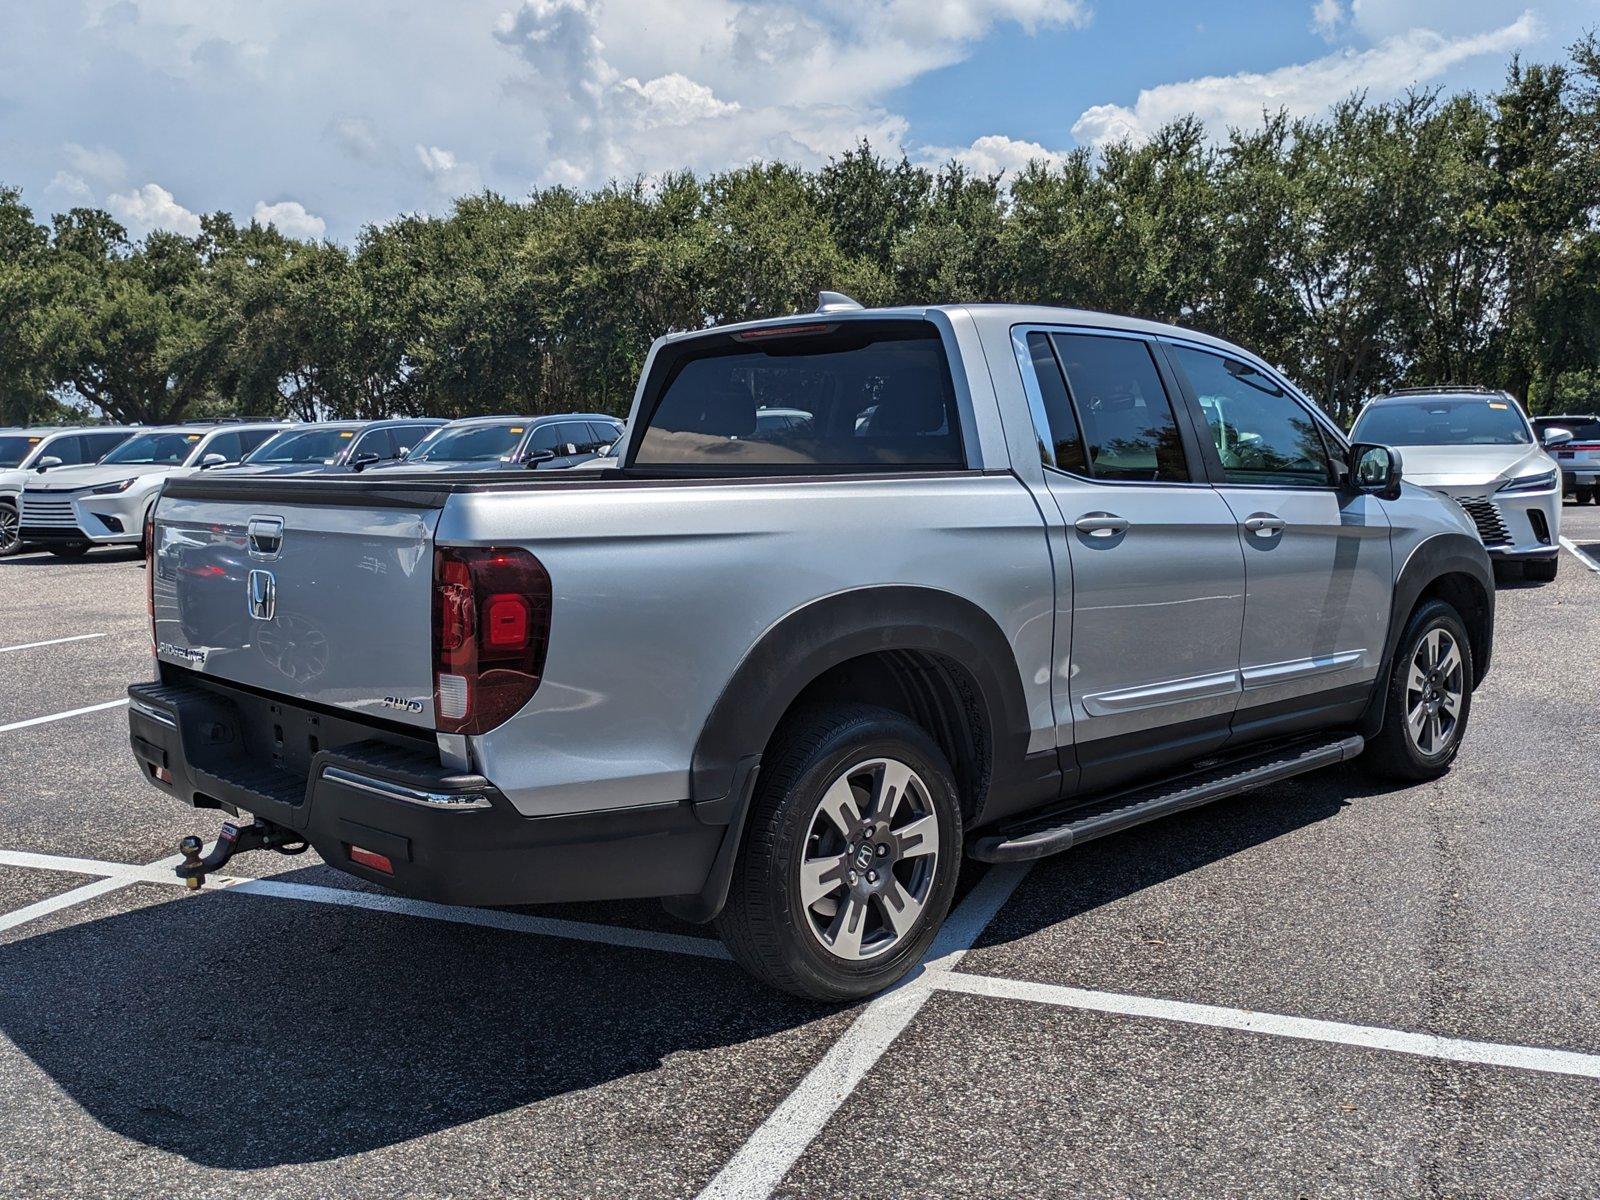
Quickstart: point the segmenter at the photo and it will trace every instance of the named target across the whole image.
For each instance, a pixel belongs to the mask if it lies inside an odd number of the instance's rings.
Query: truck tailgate
[[[218,479],[171,484],[156,508],[153,589],[155,641],[159,659],[224,680],[292,698],[421,727],[433,728],[432,599],[432,543],[440,508],[425,494],[386,504],[379,493],[340,495],[337,490],[291,480],[252,481]]]

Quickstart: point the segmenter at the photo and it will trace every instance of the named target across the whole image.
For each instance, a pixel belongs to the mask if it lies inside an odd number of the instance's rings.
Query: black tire
[[[1383,727],[1369,743],[1362,761],[1377,774],[1393,779],[1411,782],[1430,780],[1445,775],[1456,756],[1469,723],[1475,667],[1465,625],[1456,609],[1445,601],[1434,599],[1423,602],[1407,622],[1390,669]],[[1457,647],[1461,661],[1459,708],[1450,735],[1431,752],[1417,743],[1408,727],[1408,714],[1415,710],[1408,702],[1410,670],[1422,644],[1436,629],[1444,632]]]
[[[0,503],[0,558],[11,556],[22,548],[18,511],[15,505],[8,503]]]
[[[1579,505],[1589,503],[1593,500],[1596,493],[1592,487],[1580,487],[1575,487],[1574,496],[1574,502]]]
[[[1559,558],[1553,556],[1547,559],[1531,560],[1524,564],[1524,578],[1531,581],[1548,582],[1554,581],[1558,577]]]
[[[959,799],[950,766],[937,744],[923,729],[892,710],[857,704],[833,704],[796,713],[778,730],[764,757],[725,907],[716,929],[737,962],[763,983],[798,996],[832,1002],[857,1000],[885,989],[909,971],[923,956],[948,912],[959,870],[963,836]],[[822,844],[813,840],[823,797],[842,778],[852,787],[859,766],[881,758],[908,766],[923,786],[904,790],[937,817],[937,857],[913,886],[925,896],[919,913],[903,932],[895,934],[880,900],[861,900],[864,927],[876,921],[874,936],[890,938],[874,956],[850,961],[831,950],[816,923],[827,918],[801,903],[801,858]],[[890,870],[879,877],[893,883],[895,872],[924,870],[897,845],[889,854]],[[854,882],[836,898],[839,919],[856,894]],[[865,865],[858,880],[865,889]]]
[[[50,543],[46,548],[50,554],[56,557],[67,559],[75,559],[83,557],[91,548],[90,543],[85,542]]]

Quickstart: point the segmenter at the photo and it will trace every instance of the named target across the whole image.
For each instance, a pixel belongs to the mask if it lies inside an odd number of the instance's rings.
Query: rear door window
[[[945,350],[934,327],[922,322],[847,321],[774,332],[771,327],[688,345],[668,366],[634,459],[637,465],[793,471],[848,468],[866,471],[965,467],[959,416]]]
[[[1091,476],[1108,480],[1148,482],[1186,482],[1190,476],[1172,404],[1163,385],[1149,345],[1141,339],[1084,334],[1057,333],[1051,339],[1063,371],[1081,430]]]

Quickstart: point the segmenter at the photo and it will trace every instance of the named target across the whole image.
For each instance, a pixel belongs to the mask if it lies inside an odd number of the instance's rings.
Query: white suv
[[[52,427],[0,429],[0,557],[10,556],[21,548],[20,525],[20,494],[28,480],[53,468],[93,464],[137,431],[124,427]]]

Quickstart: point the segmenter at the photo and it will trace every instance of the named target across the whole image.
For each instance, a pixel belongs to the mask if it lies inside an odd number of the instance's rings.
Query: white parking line
[[[123,877],[108,877],[86,884],[0,916],[0,932],[4,932],[33,920],[133,885],[139,879]],[[182,860],[180,856],[174,856],[144,869],[152,871],[168,870]],[[57,866],[48,869],[67,871],[71,869]],[[73,873],[96,874],[90,871]]]
[[[1600,563],[1565,536],[1558,538],[1561,546],[1578,558],[1589,570],[1600,573]]]
[[[1600,1055],[1545,1048],[1466,1040],[1385,1028],[1089,990],[950,971],[936,978],[934,988],[988,997],[1012,999],[1069,1008],[1200,1025],[1279,1037],[1369,1048],[1457,1062],[1600,1079]]]
[[[1027,866],[993,867],[949,918],[924,959],[921,971],[869,1002],[850,1027],[790,1095],[760,1125],[700,1194],[700,1200],[735,1198],[764,1198],[770,1195],[844,1101],[931,996],[931,982],[946,975],[976,941],[1025,876]]]
[[[0,654],[26,650],[103,637],[108,634],[101,632],[52,639],[4,647],[0,647]]]
[[[78,716],[122,706],[128,703],[127,697],[120,699],[49,715],[15,722],[0,726],[0,733],[6,733]]]
[[[208,877],[206,889],[334,905],[550,937],[723,960],[730,957],[720,942],[707,938],[618,927],[488,909],[453,906],[405,898],[386,893],[372,893],[282,880],[215,875]],[[137,882],[184,886],[169,867],[182,860],[177,857],[149,867],[29,852],[0,850],[0,865],[98,875],[121,881],[119,886]]]

